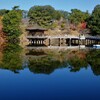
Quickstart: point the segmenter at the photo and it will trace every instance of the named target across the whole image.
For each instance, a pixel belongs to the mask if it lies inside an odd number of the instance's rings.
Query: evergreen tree
[[[100,5],[97,5],[94,9],[91,16],[88,20],[88,26],[91,30],[93,35],[100,35]]]
[[[10,12],[5,15],[4,16],[2,22],[3,20],[3,30],[6,34],[8,37],[8,39],[13,39],[16,38],[14,39],[19,38],[17,37],[21,34],[20,27],[21,17],[22,19],[21,11],[13,10],[10,11]]]
[[[69,17],[70,22],[76,25],[77,25],[82,22],[84,22],[88,19],[89,15],[88,11],[84,12],[83,12],[80,10],[76,9],[72,9],[70,14]]]

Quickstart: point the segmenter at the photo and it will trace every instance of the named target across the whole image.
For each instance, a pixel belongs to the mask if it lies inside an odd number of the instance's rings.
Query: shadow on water
[[[50,49],[42,50],[34,49],[30,50],[26,49],[23,53],[23,49],[17,44],[8,44],[4,50],[3,51],[3,57],[1,62],[0,63],[0,67],[1,69],[5,69],[13,71],[15,73],[19,73],[19,71],[24,69],[25,67],[29,68],[30,71],[34,73],[39,73],[50,74],[55,70],[59,68],[59,69],[64,68],[66,68],[70,70],[70,72],[75,72],[79,71],[83,68],[88,69],[86,68],[91,67],[92,72],[93,70],[94,75],[100,75],[100,50],[86,50],[88,49],[80,50],[48,50]],[[23,55],[25,56],[22,56]]]

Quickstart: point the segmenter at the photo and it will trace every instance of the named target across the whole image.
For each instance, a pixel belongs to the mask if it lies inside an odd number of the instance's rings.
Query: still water
[[[100,100],[100,54],[100,50],[86,50],[88,49],[82,50],[24,50],[17,45],[9,45],[3,52],[2,57],[0,63],[0,100]]]

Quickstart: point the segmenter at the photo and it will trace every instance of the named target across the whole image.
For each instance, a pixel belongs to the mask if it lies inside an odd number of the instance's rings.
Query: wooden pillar
[[[85,39],[83,39],[83,45],[85,45]]]
[[[43,44],[43,40],[41,38],[40,43],[42,46]]]
[[[71,47],[71,39],[70,37],[69,43],[70,41],[69,45],[70,44]]]
[[[39,38],[38,40],[38,46],[39,44]]]
[[[39,40],[39,44],[41,44],[41,40],[39,38],[38,42]]]
[[[93,45],[93,41],[92,39],[92,43]]]
[[[74,43],[76,46],[76,39],[74,39]]]
[[[88,44],[88,40],[86,38],[86,46]]]
[[[40,40],[38,38],[38,44],[40,44]]]
[[[41,46],[41,40],[40,38],[39,43]]]
[[[32,43],[32,38],[31,40],[31,45]]]
[[[74,39],[74,43],[76,46],[76,39]]]
[[[91,38],[90,40],[90,46],[91,44]]]
[[[75,39],[73,40],[74,42],[74,46],[75,44]]]
[[[40,39],[40,43],[42,46],[42,39]]]
[[[39,40],[37,40],[38,46],[39,44]]]
[[[91,38],[90,40],[90,46],[91,44]]]
[[[86,45],[88,45],[88,39],[86,39]]]
[[[94,39],[94,43],[95,45],[95,41]]]
[[[34,46],[36,43],[36,39],[34,39]]]
[[[89,38],[88,41],[88,46],[90,43],[89,42]]]
[[[34,45],[34,38],[33,41],[32,39],[33,43],[32,44]]]
[[[94,43],[94,38],[93,40],[93,45]]]
[[[89,38],[88,40],[88,46],[89,44]]]
[[[37,38],[36,40],[36,46],[37,44]]]
[[[80,46],[82,44],[82,40],[80,38]]]
[[[42,38],[41,43],[43,46],[43,41],[44,41]]]

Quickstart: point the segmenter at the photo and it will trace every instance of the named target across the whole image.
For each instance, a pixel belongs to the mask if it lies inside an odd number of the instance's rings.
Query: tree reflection
[[[7,44],[7,45],[4,50],[3,53],[3,57],[2,62],[0,66],[2,69],[7,69],[12,71],[16,73],[17,73],[19,72],[17,71],[22,69],[22,61],[20,56],[21,48],[18,44]]]
[[[51,52],[47,53],[47,55],[48,56],[40,57],[33,59],[34,58],[29,59],[29,67],[30,71],[31,71],[35,73],[43,73],[48,74],[52,73],[55,69],[61,68],[65,68],[65,67],[70,69],[70,72],[74,72],[81,71],[79,70],[83,68],[88,69],[86,68],[90,66],[87,65],[90,65],[95,75],[100,75],[100,69],[99,64],[100,66],[100,60],[99,58],[100,54],[100,50],[91,51],[90,49],[90,51],[86,50],[71,50],[66,52],[60,51],[58,54],[57,51],[53,53],[54,52],[50,53]]]
[[[95,75],[100,75],[100,50],[93,50],[89,52],[87,56],[88,63],[90,64],[92,70]]]
[[[70,53],[69,54],[68,62],[70,66],[71,67],[69,67],[71,72],[81,71],[79,70],[82,68],[87,68],[88,64],[87,59],[86,61],[86,56],[87,52],[86,51],[82,51],[78,50],[80,51],[73,51]]]
[[[88,66],[89,64],[94,74],[95,75],[100,75],[100,50],[74,50],[58,51],[44,51],[42,50],[38,51],[30,50],[32,51],[28,51],[28,53],[25,53],[25,64],[27,64],[28,65],[24,67],[28,67],[31,72],[36,73],[40,73],[49,74],[53,72],[57,69],[60,68],[66,68],[70,69],[70,72],[75,72],[79,71],[83,68],[85,68],[90,67]],[[24,58],[21,57],[21,53],[22,49],[18,44],[8,44],[4,50],[3,53],[2,61],[0,63],[0,68],[5,69],[11,70],[12,71],[16,73],[18,73],[20,72],[18,71],[23,69],[23,64]]]
[[[69,67],[71,72],[81,71],[79,70],[82,68],[87,68],[88,64],[86,61],[87,60],[80,59],[77,57],[74,58],[69,60],[68,62],[70,66],[71,67]]]
[[[65,67],[63,63],[58,60],[52,60],[52,58],[46,57],[41,57],[43,58],[34,59],[30,59],[29,62],[29,67],[30,71],[34,72],[35,73],[43,73],[48,74],[52,73],[55,69],[62,68],[64,68]]]
[[[38,58],[32,59],[34,58],[30,59],[29,60],[29,68],[32,72],[37,73],[44,73],[48,74],[52,73],[55,69],[64,67],[68,68],[66,67],[70,68],[70,71],[73,72],[80,71],[80,69],[85,67],[86,69],[88,65],[87,59],[86,61],[86,56],[87,52],[85,51],[77,50],[79,51],[75,50],[70,51],[72,50],[68,51],[62,51],[56,52],[58,51],[50,52],[51,51],[45,53],[45,50],[44,53],[45,54],[47,53],[47,56],[46,57]],[[33,54],[37,55],[36,54],[38,53],[36,51],[33,52],[36,52],[36,53],[33,53],[32,51],[28,54],[32,55],[31,54],[34,56]],[[41,55],[40,51],[38,54],[40,53],[40,55]]]

